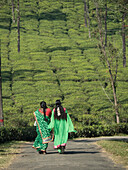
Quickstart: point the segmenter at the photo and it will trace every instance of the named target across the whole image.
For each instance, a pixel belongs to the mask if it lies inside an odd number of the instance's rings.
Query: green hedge
[[[118,135],[119,133],[128,134],[128,124],[122,123],[121,124],[107,125],[100,125],[86,126],[80,127],[82,128],[77,129],[77,133],[71,133],[69,136],[69,138],[80,137],[94,137],[105,136],[109,136]],[[2,143],[8,141],[15,140],[30,141],[34,141],[35,138],[37,134],[36,133],[36,128],[32,126],[33,127],[16,128],[12,128],[0,127],[0,143]]]
[[[0,143],[2,143],[8,141],[17,140],[21,141],[19,140],[26,141],[33,141],[35,139],[36,135],[36,128],[34,127],[30,127],[16,128],[12,128],[0,127]]]
[[[119,123],[121,124],[107,125],[98,125],[88,126],[84,126],[78,129],[76,134],[72,134],[72,137],[94,137],[105,136],[109,136],[118,135],[119,133],[128,134],[128,124],[124,123]]]

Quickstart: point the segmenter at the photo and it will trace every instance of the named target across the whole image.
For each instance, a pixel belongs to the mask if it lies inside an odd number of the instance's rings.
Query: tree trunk
[[[105,5],[105,46],[107,46],[107,0],[106,0]]]
[[[14,5],[14,0],[12,0],[12,18],[14,24],[15,22],[15,18]]]
[[[87,13],[88,23],[88,28],[89,34],[89,38],[91,38],[91,32],[90,23],[89,10],[88,6],[89,4],[89,0],[86,6]]]
[[[113,92],[114,102],[116,117],[116,121],[118,125],[119,123],[119,118],[118,107],[116,94],[115,81],[114,83],[113,76],[111,70],[110,64],[107,58],[107,62],[109,69],[109,70],[111,81]]]
[[[125,16],[125,12],[122,17],[122,35],[123,49],[123,67],[126,67],[126,47],[125,34],[125,21],[124,23]]]
[[[2,77],[1,77],[1,44],[0,44],[0,126],[3,126],[4,125],[4,120],[3,120],[3,107],[2,107]],[[1,42],[0,42],[1,43]]]
[[[101,49],[104,55],[105,59],[106,60],[109,71],[111,83],[112,87],[114,100],[114,104],[116,116],[116,121],[118,125],[119,122],[119,118],[118,107],[116,93],[115,86],[115,82],[114,81],[112,72],[110,64],[108,59],[107,56],[104,44],[103,37],[103,32],[102,28],[101,21],[99,14],[98,8],[98,4],[95,0],[96,10],[96,12],[98,21],[99,33],[100,35]]]
[[[87,27],[87,9],[86,4],[86,0],[84,0],[84,15],[85,23],[85,27]]]
[[[18,52],[20,52],[20,13],[19,4],[19,0],[17,0],[17,7],[18,13],[17,22],[18,36]]]

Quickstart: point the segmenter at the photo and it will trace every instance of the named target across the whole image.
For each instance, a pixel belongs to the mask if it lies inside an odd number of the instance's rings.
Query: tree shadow
[[[0,24],[0,29],[5,29],[9,30],[10,27],[9,26],[1,25]]]
[[[120,141],[128,143],[128,138],[119,138],[121,139],[118,138],[116,139],[106,139],[109,141],[116,141],[120,142]]]
[[[10,71],[1,71],[2,79],[3,83],[5,81],[9,81],[10,79]]]
[[[11,99],[11,96],[2,96],[3,99]]]
[[[43,49],[43,51],[47,52],[47,53],[59,50],[66,51],[72,49],[71,47],[66,46],[62,47],[50,48]]]
[[[28,76],[24,74],[26,73],[30,73],[30,75],[33,74],[33,75],[37,73],[44,73],[45,71],[44,70],[40,70],[26,69],[22,69],[20,70],[16,70],[12,75],[11,72],[12,71],[2,71],[1,75],[2,73],[2,80],[3,82],[7,81],[11,81],[11,76],[14,77],[12,78],[18,77],[18,79],[19,80],[25,80],[23,79],[27,77]],[[17,76],[21,76],[19,77]]]
[[[105,110],[110,108],[110,106],[105,106],[107,107],[102,107],[97,110],[98,111],[100,111]]]
[[[122,104],[128,101],[128,98],[125,99],[120,101],[120,104]]]
[[[87,139],[83,140],[85,139],[81,140],[73,140],[73,142],[81,142],[79,143],[84,142],[88,143],[92,142],[96,142],[97,140],[98,139],[93,139],[89,138],[91,139]]]
[[[90,46],[92,45],[84,47],[79,47],[78,45],[78,50],[79,48],[82,52],[82,54],[84,50],[92,49],[96,49],[98,47],[95,45]]]
[[[39,19],[41,20],[45,19],[46,20],[62,20],[66,21],[67,19],[66,14],[61,12],[60,10],[56,9],[57,10],[53,10],[52,12],[45,13],[41,13]]]
[[[128,137],[126,136],[127,137],[123,136],[125,137],[118,136],[114,136],[116,137],[112,136],[106,137],[105,135],[105,137],[101,137],[97,138],[99,137],[95,138],[92,138],[80,140],[73,140],[73,142],[81,142],[79,143],[84,142],[88,143],[92,142],[96,142],[102,140],[115,141],[123,141],[128,142]]]
[[[10,29],[10,26],[0,25],[0,29],[4,29],[11,30],[9,29],[13,30],[18,28],[16,26],[12,26]],[[25,33],[28,31],[24,28],[26,27],[20,27],[20,30]],[[33,29],[33,31],[37,31],[38,30]]]
[[[108,35],[115,35],[117,31],[118,32],[121,30],[118,26],[117,28],[109,29],[108,27],[107,34]]]
[[[0,154],[1,156],[6,155],[14,155],[23,154],[20,152],[21,153],[16,152],[12,153],[5,153],[7,152]]]
[[[34,13],[34,15],[27,15],[21,17],[24,18],[22,17],[29,19],[46,20],[50,20],[48,21],[57,20],[62,20],[67,21],[67,17],[66,14],[57,9],[56,9],[51,12],[45,12],[41,13],[38,17],[38,15]]]
[[[0,17],[0,21],[3,22],[7,22],[8,24],[11,18],[7,17]],[[1,14],[1,16],[2,16],[2,15]]]
[[[0,152],[5,152],[5,150],[1,150],[0,148]]]

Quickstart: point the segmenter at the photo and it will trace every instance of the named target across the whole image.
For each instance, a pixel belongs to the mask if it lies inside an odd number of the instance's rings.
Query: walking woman
[[[56,100],[56,106],[53,110],[52,112],[51,121],[48,127],[50,129],[54,129],[54,149],[58,149],[59,154],[60,153],[64,153],[64,151],[68,138],[68,133],[71,132],[77,132],[74,129],[74,127],[70,117],[65,107],[64,109],[61,104],[60,100]]]
[[[46,154],[46,150],[48,146],[48,144],[51,140],[52,142],[50,131],[48,128],[48,125],[50,121],[51,114],[51,110],[48,108],[47,107],[45,100],[44,102],[43,100],[40,104],[41,109],[40,107],[40,109],[35,111],[34,114],[35,119],[36,123],[36,128],[37,136],[34,143],[32,147],[36,149],[38,149],[36,150],[40,153],[38,154]]]

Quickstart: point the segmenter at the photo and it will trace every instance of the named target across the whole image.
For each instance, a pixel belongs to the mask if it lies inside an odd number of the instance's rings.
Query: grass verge
[[[0,144],[0,165],[1,169],[7,168],[15,157],[21,152],[21,148],[20,146],[25,142],[21,141],[10,141],[12,142],[8,142]]]
[[[100,141],[95,142],[104,149],[102,150],[105,151],[106,151],[115,163],[122,164],[127,168],[128,168],[128,141],[120,141],[112,140],[110,141],[106,140],[102,140]]]

